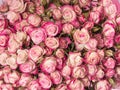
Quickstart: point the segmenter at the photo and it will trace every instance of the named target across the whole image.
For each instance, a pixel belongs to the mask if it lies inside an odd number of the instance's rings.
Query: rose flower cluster
[[[117,11],[116,5],[110,0],[0,0],[0,90],[120,90],[120,15]]]

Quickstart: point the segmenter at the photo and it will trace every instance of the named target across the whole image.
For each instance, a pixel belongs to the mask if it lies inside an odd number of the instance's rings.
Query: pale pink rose
[[[92,11],[94,12],[90,12],[90,15],[89,20],[95,23],[96,24],[98,24],[100,20],[100,13],[97,11]]]
[[[59,0],[64,4],[69,4],[70,2],[70,0]]]
[[[97,79],[101,79],[105,76],[105,72],[101,69],[103,68],[98,68],[97,72],[96,72],[95,76]]]
[[[83,57],[82,59],[81,54],[80,52],[70,52],[68,56],[67,63],[67,65],[71,67],[75,67],[81,65],[83,61]]]
[[[64,59],[57,58],[57,67],[56,68],[60,70],[63,68],[63,61]]]
[[[10,23],[14,23],[19,20],[20,16],[19,14],[13,11],[9,11],[8,13],[7,11],[7,19],[8,19]]]
[[[20,76],[18,72],[16,71],[12,71],[12,73],[9,73],[8,76],[9,83],[15,84],[20,78]]]
[[[107,77],[112,78],[115,74],[116,73],[114,69],[107,69],[106,74]]]
[[[108,81],[106,80],[100,80],[102,81],[98,81],[95,86],[95,90],[110,90],[110,86]]]
[[[38,15],[34,14],[32,14],[28,16],[28,23],[36,27],[38,27],[40,25],[41,19]]]
[[[120,35],[119,34],[115,36],[115,42],[119,44],[120,42]]]
[[[85,56],[86,57],[86,61],[85,59],[86,63],[94,65],[99,63],[100,59],[100,57],[98,53],[94,51],[88,51]]]
[[[54,85],[55,83],[57,85],[61,83],[62,81],[62,77],[59,71],[55,71],[51,73],[50,72],[50,76]]]
[[[4,30],[5,29],[7,25],[7,21],[3,18],[0,18],[0,32]]]
[[[114,69],[113,68],[115,67],[116,61],[112,58],[107,58],[103,63],[106,68]]]
[[[5,51],[5,47],[0,46],[0,54],[1,54]]]
[[[47,23],[43,24],[43,28],[45,29],[48,36],[56,36],[58,34],[59,30],[59,29],[58,25],[57,25],[52,22],[45,22]]]
[[[37,28],[31,32],[30,35],[30,36],[32,40],[35,44],[39,44],[43,41],[44,41],[46,37],[46,33],[44,29],[42,28]]]
[[[78,29],[74,32],[73,37],[75,41],[79,43],[84,44],[88,42],[90,38],[88,31],[84,28],[80,30]]]
[[[36,7],[36,12],[38,15],[42,15],[44,12],[44,6],[40,5]]]
[[[64,50],[62,49],[57,49],[55,54],[56,56],[56,57],[60,58],[64,58],[65,54],[64,56]]]
[[[71,90],[85,90],[84,87],[83,83],[79,80],[75,79],[74,79],[70,81],[68,85],[68,88]]]
[[[7,65],[9,65],[11,69],[16,69],[18,67],[17,62],[17,56],[16,55],[12,55],[12,56],[7,58],[6,61]]]
[[[17,52],[17,64],[21,64],[26,62],[28,58],[28,51],[26,49],[22,50],[23,49],[18,49]]]
[[[10,84],[2,84],[1,87],[2,89],[0,90],[14,90],[13,86]]]
[[[117,14],[117,8],[115,4],[111,4],[109,5],[104,8],[104,12],[107,17],[108,15],[108,18],[115,18],[115,17]]]
[[[82,79],[82,81],[85,87],[89,87],[91,83],[90,82],[89,78],[86,77]]]
[[[74,44],[75,42],[75,46],[76,50],[80,51],[84,49],[85,45],[86,44],[81,44],[75,41]]]
[[[57,20],[61,19],[62,15],[61,11],[59,10],[61,9],[56,8],[52,10],[53,16],[53,18]]]
[[[21,72],[28,73],[29,73],[34,70],[36,66],[34,62],[31,60],[27,61],[25,63],[21,64],[20,64],[19,68]]]
[[[88,63],[87,67],[88,71],[88,74],[92,76],[96,74],[97,70],[97,66],[95,65],[89,65]]]
[[[47,73],[51,73],[55,71],[57,65],[56,58],[51,56],[52,57],[46,57],[42,62],[40,66],[40,67],[42,71]]]
[[[62,31],[65,33],[70,34],[73,29],[73,25],[69,23],[65,23],[62,27]]]
[[[75,12],[79,15],[81,15],[82,11],[79,5],[78,6],[77,4],[73,6]]]
[[[67,90],[67,85],[65,84],[60,84],[54,89],[57,90]]]
[[[63,20],[65,22],[71,22],[75,20],[76,18],[76,13],[74,11],[72,6],[68,5],[64,5],[61,9],[62,10]]]
[[[22,73],[20,78],[18,82],[19,85],[23,87],[25,87],[29,84],[32,79],[32,76],[29,74]]]
[[[96,50],[97,48],[98,42],[95,38],[91,38],[85,45],[85,48],[89,50]]]
[[[27,87],[29,90],[42,90],[40,84],[39,85],[38,80],[34,80],[30,81]]]
[[[64,66],[63,67],[61,73],[63,77],[67,78],[65,79],[70,79],[71,71],[72,71],[70,67],[66,65]]]
[[[91,30],[93,28],[94,24],[94,22],[90,21],[88,21],[84,23],[84,28],[88,29],[86,30]]]
[[[45,40],[45,45],[49,48],[53,49],[57,49],[59,46],[59,40],[57,38],[53,37],[47,37]]]
[[[74,67],[72,71],[72,77],[77,78],[84,78],[85,77],[87,73],[86,72],[86,68],[83,66],[77,66],[79,67]]]
[[[89,0],[79,0],[79,3],[81,7],[85,7],[90,4],[91,1]]]
[[[39,73],[39,82],[42,88],[47,89],[48,89],[52,86],[52,82],[49,76],[43,73]]]
[[[0,64],[4,66],[5,65],[7,65],[6,60],[9,56],[8,53],[4,52],[0,54]]]
[[[102,5],[105,6],[109,6],[112,2],[112,0],[101,0]]]
[[[31,48],[30,49],[28,53],[29,58],[33,60],[35,62],[37,62],[40,58],[41,57],[44,55],[44,49],[41,47],[36,45]]]

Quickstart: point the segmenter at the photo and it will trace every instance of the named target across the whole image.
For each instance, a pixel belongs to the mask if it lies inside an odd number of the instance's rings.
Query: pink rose
[[[21,64],[20,64],[19,68],[21,72],[28,73],[29,73],[34,70],[36,66],[34,62],[31,60],[27,61],[25,63]]]
[[[64,59],[57,58],[57,67],[56,68],[60,70],[63,68],[63,61]]]
[[[62,28],[62,31],[65,33],[70,34],[73,29],[73,25],[69,23],[65,23]]]
[[[44,12],[44,6],[41,5],[41,6],[36,7],[36,12],[38,15],[42,15]]]
[[[115,74],[115,70],[113,69],[107,69],[106,74],[107,77],[112,78]]]
[[[82,81],[85,87],[89,87],[91,83],[90,82],[89,78],[86,77],[82,79]]]
[[[59,11],[61,10],[56,8],[52,10],[53,16],[53,18],[57,20],[61,19],[62,15],[61,11]]]
[[[46,31],[48,36],[56,36],[58,34],[59,30],[59,29],[58,25],[57,25],[52,22],[46,22],[43,26],[43,27]]]
[[[0,4],[0,12],[3,13],[7,12],[9,9],[8,4],[4,1],[2,0]]]
[[[43,41],[44,41],[46,37],[46,33],[44,29],[42,28],[37,28],[31,32],[30,35],[30,36],[32,40],[35,44],[39,44]]]
[[[103,78],[105,76],[105,72],[101,69],[103,68],[98,68],[97,72],[96,72],[95,76],[98,80]]]
[[[104,6],[108,6],[113,2],[110,0],[101,0],[102,5]]]
[[[74,32],[73,37],[75,41],[79,43],[84,44],[88,42],[90,38],[88,31],[84,28],[80,30],[78,29]]]
[[[60,58],[64,58],[65,55],[63,54],[65,54],[63,49],[57,49],[56,54],[55,52],[56,57]]]
[[[13,86],[10,84],[2,84],[1,86],[1,90],[14,90]]]
[[[115,38],[115,42],[119,44],[120,42],[120,35],[116,35]]]
[[[75,41],[74,44],[75,42],[75,46],[76,50],[80,51],[84,49],[85,45],[86,44],[81,44]]]
[[[88,52],[87,52],[85,56],[86,58],[86,63],[94,65],[99,63],[100,59],[100,57],[98,53],[94,51],[90,51]]]
[[[50,72],[50,76],[52,80],[53,84],[57,84],[57,85],[61,83],[62,81],[62,77],[59,71],[55,71],[51,73]]]
[[[4,18],[0,18],[0,32],[4,30],[7,26],[7,22]]]
[[[89,0],[79,0],[79,3],[81,7],[85,7],[90,4],[91,1]]]
[[[110,37],[106,37],[108,38],[104,38],[104,45],[108,48],[113,47],[114,43],[114,39]]]
[[[119,49],[116,53],[115,51],[115,57],[117,61],[118,65],[120,62],[120,51]]]
[[[42,62],[40,66],[40,67],[42,71],[47,73],[51,73],[55,71],[57,65],[56,58],[51,56],[52,57],[46,57]]]
[[[75,20],[76,18],[76,13],[74,11],[72,6],[68,5],[65,5],[61,8],[64,21],[65,22],[71,22]]]
[[[80,26],[80,24],[78,20],[75,20],[70,23],[75,27],[73,28],[79,28]]]
[[[59,84],[55,89],[56,90],[67,90],[67,85],[63,84]]]
[[[86,72],[86,68],[83,66],[77,66],[79,67],[74,67],[72,71],[72,77],[77,78],[84,78],[85,77],[87,73]]]
[[[3,52],[3,53],[0,54],[0,64],[4,66],[5,65],[7,65],[6,59],[9,57],[8,53]]]
[[[83,57],[82,59],[81,54],[80,52],[70,52],[68,56],[67,63],[67,65],[71,67],[75,67],[81,65],[83,61]]]
[[[29,25],[28,26],[24,26],[22,30],[26,33],[30,35],[30,33],[34,30],[33,26]]]
[[[38,15],[34,14],[32,14],[28,16],[28,23],[36,27],[38,27],[40,25],[41,19]]]
[[[45,41],[45,45],[49,48],[53,49],[57,49],[59,46],[59,40],[57,38],[53,37],[47,37]]]
[[[88,65],[90,64],[87,65],[88,73],[91,77],[92,76],[96,74],[97,70],[97,69],[96,65]]]
[[[73,6],[75,12],[79,15],[81,15],[82,11],[79,5],[78,6],[77,4]]]
[[[93,28],[94,24],[94,22],[90,21],[88,21],[84,23],[84,28],[88,29],[86,30],[91,30]]]
[[[0,54],[1,54],[5,51],[5,47],[0,46]]]
[[[33,60],[35,62],[37,62],[40,58],[41,57],[44,55],[44,49],[41,47],[36,45],[31,48],[30,49],[28,53],[29,58]]]
[[[112,58],[107,58],[103,63],[106,68],[114,69],[113,68],[115,67],[116,61]]]
[[[39,82],[42,88],[47,89],[48,89],[52,86],[52,82],[49,76],[43,73],[39,73]]]

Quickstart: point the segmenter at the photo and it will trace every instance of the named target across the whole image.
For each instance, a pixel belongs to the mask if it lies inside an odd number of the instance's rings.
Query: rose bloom
[[[67,90],[67,85],[65,84],[60,84],[54,89],[57,90]]]
[[[9,56],[8,53],[4,52],[0,54],[0,64],[4,66],[8,64],[7,63],[6,61]]]
[[[37,28],[31,32],[30,35],[30,36],[32,40],[35,44],[39,44],[46,39],[46,33],[44,29],[42,28]]]
[[[86,72],[86,68],[83,66],[77,66],[79,67],[74,67],[72,71],[72,76],[75,78],[84,78],[85,77],[87,73]]]
[[[71,90],[85,90],[84,87],[83,83],[79,80],[75,79],[72,80],[71,79],[68,85],[68,88]]]
[[[79,3],[81,7],[85,7],[90,4],[90,0],[79,0]]]
[[[88,21],[84,23],[84,28],[88,30],[91,30],[93,28],[94,24],[94,22],[90,21]]]
[[[60,70],[63,68],[63,61],[64,59],[57,58],[57,67],[56,68]]]
[[[85,56],[86,58],[86,63],[96,65],[94,64],[98,64],[100,60],[100,57],[98,53],[94,51],[88,51]]]
[[[53,37],[47,37],[45,40],[45,44],[48,48],[55,49],[59,47],[59,40],[57,38]]]
[[[88,64],[87,66],[88,74],[92,76],[96,74],[97,70],[97,66],[95,65],[90,65]]]
[[[75,43],[75,46],[76,50],[80,51],[84,49],[85,45],[86,44],[81,44],[77,42],[73,42]]]
[[[115,41],[118,45],[120,42],[120,35],[118,34],[119,35],[115,35]]]
[[[64,21],[65,22],[71,22],[75,20],[76,18],[76,13],[74,11],[72,6],[68,5],[65,5],[61,8]]]
[[[28,53],[29,58],[33,60],[35,62],[37,62],[41,56],[42,57],[44,54],[44,49],[41,47],[37,45],[36,45],[31,48],[30,49]]]
[[[113,69],[107,69],[106,74],[107,77],[112,78],[115,74],[115,70]]]
[[[89,78],[86,77],[82,79],[82,81],[85,87],[89,87],[91,83],[90,82]]]
[[[104,38],[104,45],[108,48],[113,47],[114,43],[114,38],[108,37],[106,38]]]
[[[14,90],[13,86],[10,84],[2,84],[1,86],[1,90]]]
[[[79,43],[84,44],[88,42],[90,38],[88,31],[84,28],[80,30],[78,29],[74,32],[73,37],[75,41]]]
[[[95,86],[95,90],[110,90],[110,86],[107,80],[101,80],[97,82]]]
[[[95,76],[98,80],[103,78],[105,76],[105,72],[102,70],[103,69],[99,67],[95,75]]]
[[[52,57],[46,57],[42,62],[40,66],[40,67],[43,72],[50,73],[54,72],[56,68],[57,64],[56,58],[51,56]]]
[[[45,29],[48,36],[56,36],[58,34],[59,30],[59,29],[58,25],[57,25],[52,22],[45,22],[47,23],[43,24],[43,28]]]
[[[79,5],[74,5],[73,7],[75,12],[79,15],[81,15],[82,11]]]
[[[67,63],[67,65],[71,67],[75,67],[81,65],[83,61],[83,58],[81,57],[81,53],[77,52],[70,52],[68,56]]]
[[[61,11],[60,10],[60,9],[55,8],[55,10],[54,8],[52,12],[53,14],[53,18],[57,20],[61,19],[62,15]]]
[[[73,25],[69,23],[65,23],[62,28],[63,32],[69,34],[70,34],[73,29]]]
[[[47,89],[48,89],[52,86],[52,82],[49,76],[43,73],[39,73],[39,82],[42,88]]]
[[[28,23],[36,27],[38,27],[40,25],[41,19],[38,15],[34,14],[30,14],[32,15],[29,15],[28,19]]]
[[[50,72],[50,76],[54,85],[55,83],[57,85],[61,83],[62,81],[62,77],[59,71],[55,71],[51,73]]]
[[[56,56],[56,57],[60,58],[64,58],[65,54],[64,56],[64,50],[62,49],[57,49],[55,54]]]
[[[34,62],[31,60],[27,60],[29,61],[24,62],[26,63],[20,64],[19,68],[21,72],[28,73],[29,73],[34,70],[36,66]]]
[[[107,58],[103,63],[106,68],[114,69],[113,68],[115,67],[116,61],[112,58]]]

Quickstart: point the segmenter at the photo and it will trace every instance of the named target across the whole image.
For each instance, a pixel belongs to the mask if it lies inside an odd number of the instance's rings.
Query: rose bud
[[[61,19],[62,15],[61,11],[60,10],[60,9],[55,8],[55,10],[54,8],[52,12],[53,14],[53,18],[57,20]]]
[[[91,30],[93,28],[94,24],[94,22],[90,21],[88,21],[84,23],[84,28],[88,29],[86,30]]]
[[[57,51],[55,53],[56,57],[59,58],[64,58],[65,54],[64,56],[64,50],[62,49],[57,49]]]
[[[85,48],[89,50],[96,50],[98,42],[95,38],[91,38],[85,45]]]
[[[28,23],[36,27],[38,27],[40,25],[41,19],[38,15],[34,14],[30,14],[32,15],[29,15],[28,19]]]
[[[64,4],[69,4],[70,2],[70,0],[59,0]]]
[[[98,81],[95,86],[95,90],[110,90],[110,86],[108,81],[106,80],[100,80],[102,81]]]
[[[65,22],[71,22],[75,20],[76,18],[76,13],[74,11],[72,6],[68,5],[65,5],[61,8],[64,21]]]
[[[73,25],[69,23],[66,23],[64,24],[62,29],[64,33],[70,34],[73,29]]]
[[[86,61],[85,59],[86,63],[94,65],[99,63],[100,59],[100,57],[98,53],[94,51],[88,51],[85,56],[86,57]]]
[[[29,84],[32,79],[32,76],[29,74],[22,73],[20,78],[18,82],[20,86],[25,87]]]
[[[70,79],[71,72],[71,68],[70,67],[66,65],[67,66],[64,66],[61,72],[62,76],[63,76],[67,79]]]
[[[51,73],[50,72],[50,76],[54,85],[55,83],[56,85],[61,83],[62,81],[62,77],[59,71],[55,71]]]
[[[18,49],[17,52],[17,64],[21,64],[26,62],[28,58],[28,52],[25,48],[25,50]]]
[[[17,62],[17,56],[16,55],[12,55],[12,56],[7,58],[6,61],[7,65],[9,65],[11,69],[16,69],[18,67]]]
[[[85,90],[84,87],[83,83],[79,80],[75,79],[73,79],[73,81],[72,79],[68,85],[68,88],[71,90]]]
[[[77,66],[79,67],[74,67],[72,71],[72,77],[77,78],[84,78],[85,77],[87,73],[86,72],[86,68],[83,66]]]
[[[73,6],[74,10],[77,14],[77,15],[81,15],[82,11],[79,5],[77,5],[77,4]]]
[[[80,30],[78,29],[74,32],[73,37],[75,41],[79,43],[84,44],[88,42],[90,38],[88,31],[84,28]]]
[[[80,52],[70,52],[68,56],[67,63],[67,65],[71,67],[75,67],[81,65],[83,61],[83,57],[82,59],[81,54]]]
[[[41,47],[36,45],[31,48],[30,49],[28,53],[29,58],[33,60],[35,62],[37,62],[40,58],[41,57],[44,55],[44,49]]]
[[[55,89],[56,90],[67,90],[67,85],[63,84],[59,84]]]
[[[7,63],[6,61],[9,56],[8,53],[4,52],[0,54],[0,64],[4,66],[8,64]]]
[[[115,67],[116,61],[112,58],[107,58],[103,63],[106,68],[114,69],[113,68]]]
[[[30,81],[27,87],[29,90],[42,90],[40,84],[39,85],[38,80],[34,80]]]
[[[31,32],[30,35],[30,36],[32,40],[35,44],[39,44],[43,41],[44,41],[46,37],[46,33],[44,29],[42,28],[37,28]]]
[[[40,66],[41,70],[46,73],[51,73],[55,71],[57,64],[56,58],[51,56],[52,57],[46,57],[42,62]]]
[[[59,42],[60,46],[60,48],[64,48],[62,49],[67,48],[68,48],[68,45],[71,44],[71,41],[69,37],[61,37],[59,40],[60,44]]]
[[[29,73],[34,70],[36,66],[34,62],[31,60],[27,61],[25,63],[21,64],[20,64],[19,68],[21,72],[28,73]]]
[[[59,29],[58,25],[57,25],[52,22],[45,22],[47,23],[43,24],[43,27],[46,31],[48,36],[56,36],[58,34],[59,30]]]
[[[43,73],[39,73],[39,82],[42,88],[47,89],[48,89],[52,86],[52,82],[49,76]]]
[[[82,81],[85,87],[89,87],[91,83],[90,82],[89,78],[86,77],[82,79]]]
[[[57,58],[57,67],[56,68],[60,70],[63,68],[63,61],[64,59]]]
[[[107,69],[106,74],[106,76],[110,78],[114,76],[115,74],[115,70],[113,69]]]
[[[47,37],[45,41],[45,44],[48,48],[53,49],[57,49],[59,46],[59,40],[57,38],[53,37]]]
[[[8,13],[7,11],[7,19],[11,22],[9,23],[14,23],[19,20],[20,16],[19,14],[13,11],[9,11]]]
[[[105,75],[104,70],[103,72],[102,68],[99,67],[95,75],[95,76],[98,80],[103,78]]]
[[[92,76],[96,74],[97,70],[97,66],[95,65],[89,65],[88,63],[87,67],[88,71],[88,74]]]
[[[10,84],[2,84],[1,87],[2,89],[0,90],[14,90],[13,86]]]
[[[40,5],[36,7],[36,12],[38,15],[42,15],[44,12],[44,6],[41,5],[40,7]]]

